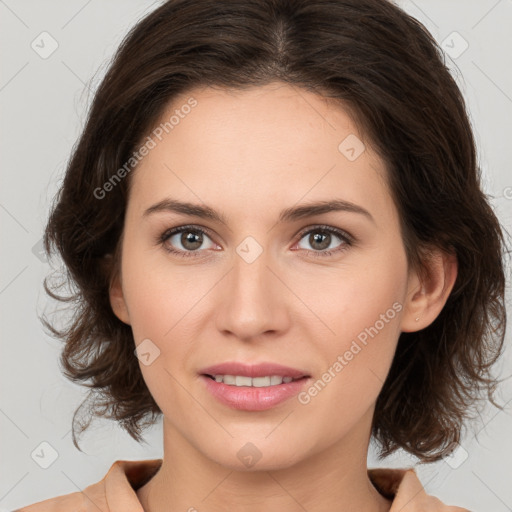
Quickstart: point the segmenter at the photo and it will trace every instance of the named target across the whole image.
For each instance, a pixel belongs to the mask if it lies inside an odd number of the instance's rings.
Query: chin
[[[218,464],[233,471],[265,471],[285,469],[290,467],[301,461],[306,455],[306,453],[297,451],[297,445],[293,446],[291,445],[286,446],[277,439],[273,442],[263,439],[251,438],[251,436],[244,436],[242,441],[240,438],[230,439],[229,443],[219,443],[217,446],[207,447],[212,449],[202,450],[205,455]]]

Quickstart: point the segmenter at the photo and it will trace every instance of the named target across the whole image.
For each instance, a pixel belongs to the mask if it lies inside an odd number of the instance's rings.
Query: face
[[[124,228],[120,279],[111,291],[111,303],[117,316],[132,327],[135,342],[147,355],[139,363],[146,384],[163,413],[166,427],[206,457],[226,466],[241,468],[240,449],[259,452],[258,469],[285,467],[343,443],[358,429],[367,434],[375,403],[391,364],[400,332],[407,319],[405,303],[412,287],[395,206],[386,183],[386,169],[368,144],[362,147],[362,137],[346,111],[315,94],[280,83],[235,92],[208,88],[195,89],[175,100],[162,117],[163,124],[178,110],[178,123],[160,137],[150,133],[154,143],[133,174]],[[307,377],[280,390],[231,387],[220,400],[211,389],[226,389],[201,373],[206,367],[234,361],[250,365],[269,362],[299,370]],[[169,201],[189,203],[215,211],[221,219],[171,209]],[[335,200],[340,208],[310,211],[282,216],[282,212]],[[225,402],[237,392],[241,409]]]

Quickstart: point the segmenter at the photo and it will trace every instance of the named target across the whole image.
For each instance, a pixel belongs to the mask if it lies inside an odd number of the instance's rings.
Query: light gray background
[[[101,479],[115,460],[157,458],[162,457],[162,433],[160,423],[146,434],[147,446],[137,444],[113,423],[98,420],[81,439],[82,454],[73,447],[70,432],[72,414],[86,391],[66,380],[60,373],[58,362],[61,344],[44,333],[37,316],[56,307],[47,300],[41,283],[51,267],[36,256],[51,201],[61,180],[69,154],[81,130],[94,91],[105,70],[107,62],[125,34],[138,19],[161,3],[147,0],[55,0],[43,2],[34,0],[0,0],[0,39],[3,51],[0,81],[1,176],[0,201],[1,248],[0,299],[2,344],[0,422],[0,512],[79,490]],[[486,191],[494,197],[493,204],[500,219],[512,233],[512,130],[510,122],[512,114],[512,0],[402,0],[397,3],[424,24],[452,57],[446,58],[468,102],[478,146]],[[509,404],[506,413],[489,406],[484,412],[476,432],[466,436],[455,458],[416,469],[427,491],[445,502],[478,511],[512,511],[512,386],[509,380],[500,390],[497,401]],[[30,46],[45,30],[59,43],[56,51],[45,60]],[[368,465],[401,467],[415,461],[402,453],[378,463],[371,448]],[[35,462],[43,442],[49,443],[59,456],[46,470]],[[506,354],[496,371],[503,375],[512,373],[511,338],[509,328]]]

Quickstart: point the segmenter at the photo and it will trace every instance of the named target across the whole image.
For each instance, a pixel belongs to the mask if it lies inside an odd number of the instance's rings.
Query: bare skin
[[[132,327],[136,346],[148,338],[161,352],[150,365],[139,364],[145,380],[164,417],[164,451],[162,469],[136,493],[145,511],[156,512],[243,510],[247,512],[310,512],[388,512],[392,503],[379,494],[368,479],[366,462],[375,403],[391,364],[400,332],[420,330],[433,322],[443,307],[456,278],[456,261],[440,252],[430,262],[431,276],[423,282],[407,263],[397,211],[387,186],[385,166],[369,146],[352,162],[338,146],[350,134],[363,138],[346,112],[317,95],[279,82],[238,92],[207,88],[193,90],[174,100],[162,122],[193,95],[198,104],[146,155],[134,173],[125,221],[121,273],[111,287],[111,304],[117,316]],[[209,394],[199,374],[200,368],[225,361],[274,362],[308,371],[313,385],[368,327],[379,330],[320,391],[301,403],[296,396],[266,411],[241,411],[222,404]],[[369,212],[333,211],[278,223],[281,209],[336,199],[350,202]],[[226,222],[168,211],[143,212],[166,197],[210,207],[223,215]],[[157,238],[168,229],[188,225],[206,232],[191,244],[187,229],[158,244]],[[236,250],[249,235],[263,250],[250,264]],[[249,442],[255,446],[261,458],[248,468],[236,454]],[[325,225],[350,234],[352,243],[320,228]],[[166,247],[190,255],[185,257],[167,252]]]

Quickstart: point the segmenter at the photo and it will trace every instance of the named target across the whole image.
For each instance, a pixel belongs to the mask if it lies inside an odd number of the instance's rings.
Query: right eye
[[[160,235],[159,240],[165,250],[172,254],[175,254],[182,257],[195,257],[200,255],[195,253],[201,253],[200,248],[204,241],[204,237],[211,240],[206,231],[200,228],[191,226],[181,226],[167,230]],[[216,244],[212,243],[211,248],[216,247]],[[174,248],[178,245],[178,249]]]

